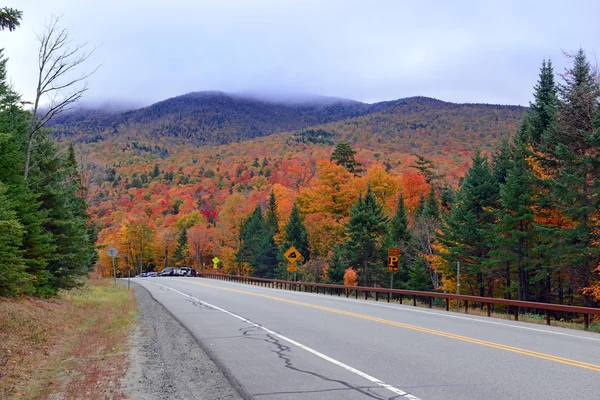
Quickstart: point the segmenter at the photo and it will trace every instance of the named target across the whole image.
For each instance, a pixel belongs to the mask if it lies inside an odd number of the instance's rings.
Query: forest
[[[146,271],[176,265],[193,266],[200,270],[212,269],[211,258],[220,257],[219,272],[264,277],[288,278],[283,252],[293,245],[303,255],[296,280],[389,287],[390,277],[385,262],[388,247],[401,248],[401,265],[393,280],[393,287],[456,292],[456,265],[461,264],[461,292],[467,294],[566,304],[597,305],[599,298],[599,176],[600,116],[598,79],[583,50],[569,56],[573,66],[564,74],[556,75],[549,60],[543,62],[531,105],[513,132],[497,136],[493,145],[464,148],[464,141],[448,141],[442,154],[409,152],[431,145],[432,135],[421,135],[421,146],[386,152],[386,136],[361,133],[361,125],[370,133],[363,116],[335,124],[353,126],[351,131],[337,130],[329,125],[219,146],[169,146],[169,158],[155,156],[155,148],[144,149],[134,142],[121,147],[122,154],[109,170],[107,181],[99,185],[90,210],[101,229],[98,244],[116,244],[124,256],[118,260],[121,273]],[[94,143],[94,154],[101,159],[115,151],[114,142]],[[101,254],[100,264],[109,275],[109,259]],[[436,130],[436,136],[449,139],[452,131]],[[474,130],[473,137],[487,137],[484,133]]]
[[[34,130],[37,121],[31,112],[25,110],[21,97],[10,86],[7,71],[7,60],[0,49],[0,296],[28,296],[52,297],[62,290],[79,286],[83,277],[93,270],[97,260],[95,245],[97,230],[88,213],[83,194],[85,190],[78,170],[77,157],[73,146],[60,146],[45,129]],[[0,29],[15,30],[20,24],[21,12],[4,7],[0,12]],[[29,138],[32,146],[28,146]]]
[[[0,294],[50,296],[77,285],[94,268],[106,276],[112,275],[112,263],[105,250],[110,245],[120,250],[116,261],[118,277],[176,266],[191,266],[201,271],[212,270],[215,255],[221,260],[218,271],[223,273],[389,288],[392,279],[386,265],[388,248],[400,248],[400,267],[393,277],[394,288],[456,292],[457,264],[461,265],[461,292],[465,294],[596,307],[600,298],[600,86],[597,72],[583,50],[567,55],[571,64],[567,71],[556,75],[550,60],[543,60],[530,107],[455,104],[419,97],[369,105],[338,99],[291,106],[209,92],[187,94],[138,110],[114,114],[81,110],[56,116],[42,129],[32,129],[39,117],[28,110],[8,83],[5,57],[0,60]],[[284,252],[293,245],[302,255],[296,276],[288,276]],[[4,26],[10,30],[18,27],[18,13]]]

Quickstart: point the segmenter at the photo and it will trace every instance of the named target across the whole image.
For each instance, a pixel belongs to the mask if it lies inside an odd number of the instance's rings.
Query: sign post
[[[218,263],[220,262],[219,258],[215,256],[212,260],[213,264],[214,264],[213,269],[218,269]]]
[[[118,250],[115,248],[111,246],[110,246],[107,251],[107,255],[112,259],[113,272],[114,276],[114,283],[116,287],[116,275],[115,258],[118,254]]]
[[[289,263],[287,267],[287,272],[289,273],[293,272],[294,274],[294,282],[296,279],[297,265],[295,264],[300,257],[302,256],[298,250],[293,246],[292,246],[284,253],[284,257],[289,261]]]
[[[388,251],[388,270],[391,274],[390,287],[390,289],[393,289],[393,280],[394,274],[396,271],[397,273],[399,268],[400,250],[399,248],[389,248]]]
[[[457,261],[457,295],[460,295],[460,261]],[[460,300],[457,299],[457,312],[460,312]]]

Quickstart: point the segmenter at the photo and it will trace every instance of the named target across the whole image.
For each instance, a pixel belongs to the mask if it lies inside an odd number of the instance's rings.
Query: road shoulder
[[[151,295],[142,285],[133,284],[138,302],[139,317],[137,326],[130,339],[130,367],[124,381],[129,397],[152,400],[157,399],[179,399],[236,400],[242,398],[236,389],[190,333],[159,303]]]

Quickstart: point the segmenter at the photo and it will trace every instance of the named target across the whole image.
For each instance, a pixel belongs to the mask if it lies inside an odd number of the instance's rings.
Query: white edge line
[[[595,341],[600,341],[600,338],[596,338],[542,329],[529,327],[482,319],[439,312],[435,310],[427,310],[413,309],[412,307],[398,304],[399,305],[390,305],[367,301],[335,296],[328,296],[325,298],[330,299],[353,302],[368,305],[404,311],[438,316],[448,318],[452,318],[465,320],[488,324],[503,326],[511,328],[529,330],[548,334],[557,335]],[[309,296],[316,296],[316,294],[296,291],[282,291],[285,293],[290,293]],[[260,288],[280,292],[282,292],[280,289],[262,287]],[[239,282],[219,281],[228,283],[234,286],[238,286]],[[518,323],[528,323],[524,322],[518,321]]]
[[[229,315],[253,326],[281,339],[333,364],[353,373],[374,383],[400,396],[404,399],[413,400],[422,400],[402,390],[384,382],[368,374],[350,366],[332,358],[311,348],[252,321],[246,318],[196,298],[180,291],[164,285],[153,282],[149,282],[153,284],[173,291],[209,307]]]

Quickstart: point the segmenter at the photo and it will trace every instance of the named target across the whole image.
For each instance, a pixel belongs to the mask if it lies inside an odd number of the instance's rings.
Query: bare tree
[[[38,81],[31,119],[26,152],[26,157],[24,169],[24,178],[27,179],[30,168],[31,156],[34,140],[38,132],[55,116],[69,109],[69,106],[77,102],[88,89],[86,79],[98,70],[99,66],[88,72],[78,72],[79,68],[95,51],[97,47],[91,47],[86,43],[73,45],[71,37],[68,30],[59,26],[60,16],[52,16],[46,25],[42,34],[38,35],[38,40],[40,44],[38,58]],[[41,109],[40,102],[47,97],[49,104]]]

